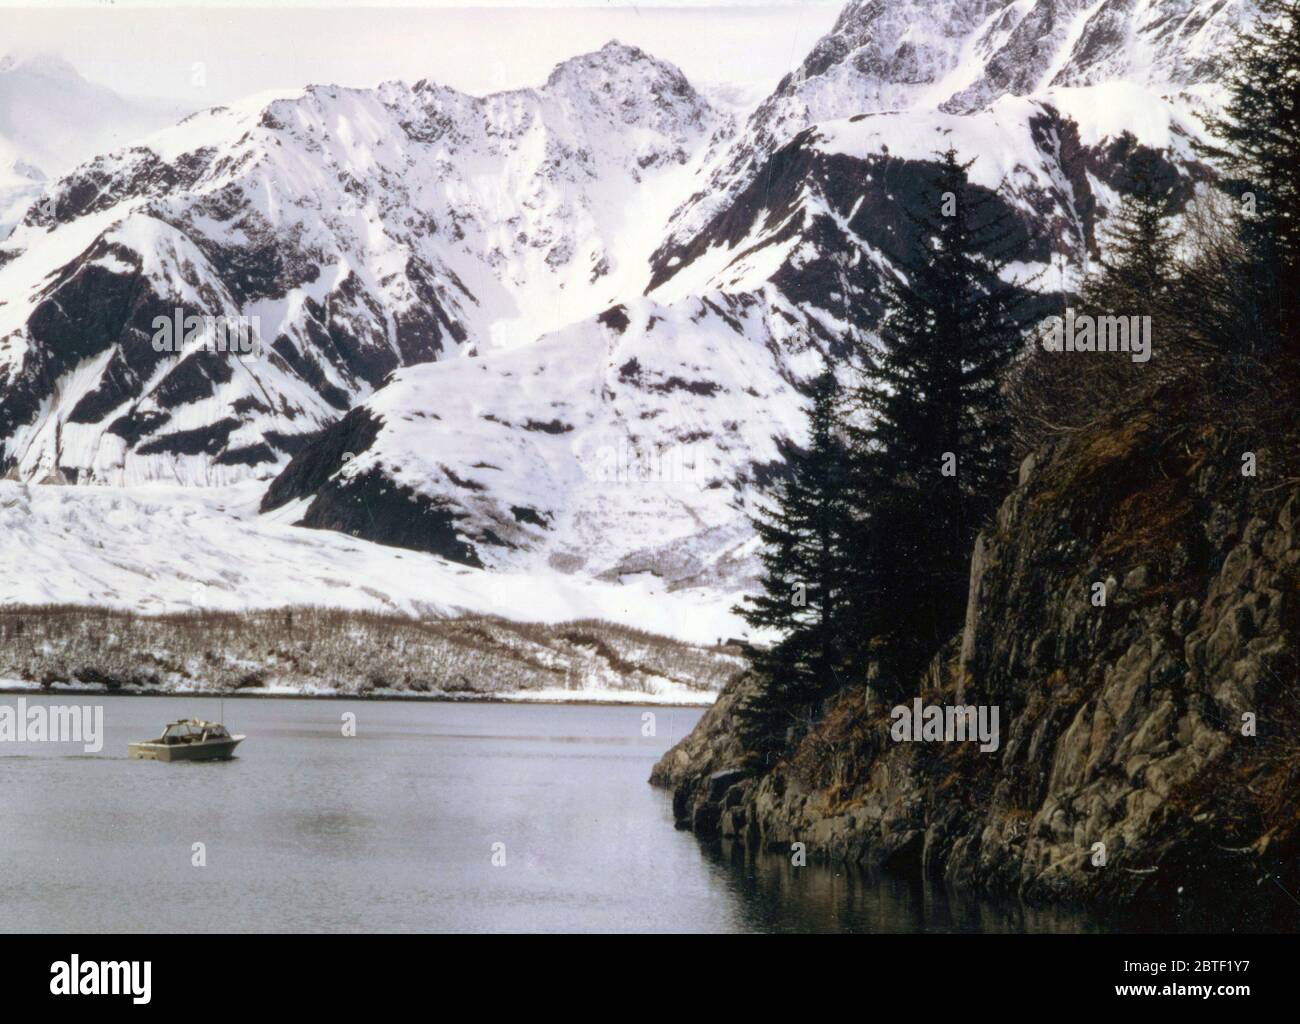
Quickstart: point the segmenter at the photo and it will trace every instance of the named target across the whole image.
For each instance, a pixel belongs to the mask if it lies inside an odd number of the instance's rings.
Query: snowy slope
[[[1091,120],[1082,127],[1045,99],[1006,98],[972,116],[928,111],[863,116],[816,125],[778,151],[767,170],[691,245],[656,256],[652,296],[623,303],[521,349],[401,370],[392,381],[298,454],[268,490],[264,509],[285,509],[291,520],[494,568],[553,568],[611,580],[649,572],[669,586],[733,590],[751,581],[758,565],[747,516],[780,470],[787,446],[804,441],[801,384],[855,335],[869,337],[877,324],[879,284],[893,253],[915,243],[904,207],[920,200],[936,149],[948,144],[980,156],[970,171],[973,186],[996,198],[1022,226],[1027,275],[1061,257],[1094,247],[1097,211],[1115,201],[1114,125]],[[1143,129],[1178,159],[1189,158],[1187,127],[1177,109],[1141,91],[1128,98],[1145,117]],[[1082,90],[1067,90],[1055,103],[1092,109]]]
[[[6,443],[0,464],[22,478],[134,483],[160,479],[212,485],[271,473],[305,437],[335,419],[400,366],[524,343],[644,288],[648,259],[708,137],[724,122],[674,68],[631,47],[613,44],[558,66],[543,87],[476,98],[427,83],[387,83],[371,91],[314,86],[301,94],[205,111],[131,149],[96,159],[57,181],[0,252],[0,435]],[[257,324],[261,355],[240,361],[210,350],[160,354],[152,349],[152,323],[180,305],[187,313],[246,317]]]
[[[161,105],[129,100],[104,87],[89,82],[61,57],[49,52],[11,53],[0,58],[0,240],[4,239],[41,191],[41,185],[47,178],[61,174],[82,161],[153,132],[175,119],[176,112]]]
[[[1222,56],[1237,33],[1256,13],[1251,0],[851,0],[833,28],[755,112],[734,139],[723,148],[706,183],[674,217],[669,245],[683,245],[720,214],[759,173],[770,155],[811,124],[865,113],[942,110],[975,113],[1004,96],[1032,97],[1049,89],[1120,82],[1139,86],[1152,95],[1199,96],[1210,90],[1222,71]]]
[[[255,514],[258,490],[248,484],[219,489],[154,485],[136,488],[36,486],[0,480],[0,605],[60,603],[95,604],[147,613],[200,609],[233,611],[306,605],[432,616],[473,612],[533,622],[560,622],[596,616],[702,645],[735,634],[738,623],[722,604],[697,593],[666,593],[646,579],[619,584],[569,577],[556,572],[484,572],[429,555],[378,545],[340,534],[301,530]]]
[[[297,504],[292,520],[443,555],[466,564],[565,571],[614,581],[649,574],[673,589],[701,585],[733,591],[748,583],[754,543],[744,516],[747,499],[782,462],[781,443],[801,430],[801,399],[789,381],[798,359],[770,330],[775,317],[760,301],[714,297],[663,306],[644,299],[618,307],[521,350],[406,369],[295,460],[268,491],[264,509]]]
[[[269,490],[265,507],[292,510],[292,520],[497,568],[543,565],[613,579],[644,569],[673,587],[733,589],[756,573],[755,544],[745,518],[780,470],[786,446],[804,441],[800,384],[826,360],[838,363],[851,340],[872,337],[879,314],[880,279],[916,240],[905,210],[924,200],[936,153],[950,145],[972,159],[971,185],[1001,204],[1019,230],[1025,256],[1016,275],[1042,293],[1071,284],[1100,250],[1100,224],[1125,187],[1124,168],[1134,148],[1158,150],[1181,202],[1207,173],[1191,146],[1198,127],[1185,98],[1167,97],[1140,83],[1118,81],[1008,93],[975,110],[935,109],[980,77],[954,68],[984,68],[1001,37],[992,31],[993,7],[940,7],[954,17],[924,60],[901,69],[874,59],[887,51],[898,57],[926,23],[917,4],[851,5],[836,37],[822,41],[806,63],[806,80],[784,82],[733,143],[713,138],[715,184],[725,180],[727,146],[749,148],[751,167],[702,205],[688,206],[677,228],[706,206],[714,214],[692,233],[673,234],[652,256],[649,301],[629,299],[518,354],[408,370],[298,455]],[[702,489],[671,480],[634,487],[605,479],[593,451],[665,452],[701,471]],[[787,139],[767,153],[753,139],[778,121]],[[1049,33],[1042,44],[1054,53],[1072,52],[1073,43]],[[671,395],[653,389],[669,376],[680,382]],[[860,111],[807,124],[817,113]]]
[[[41,194],[44,188],[47,175],[41,168],[33,164],[21,154],[20,150],[6,139],[0,138],[0,240],[3,240]]]

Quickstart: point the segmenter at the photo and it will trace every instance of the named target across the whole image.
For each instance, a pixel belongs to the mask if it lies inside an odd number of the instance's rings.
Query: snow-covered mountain
[[[1034,97],[1006,96],[969,115],[928,109],[871,113],[817,123],[757,162],[755,170],[722,201],[709,203],[714,214],[691,233],[673,232],[653,257],[652,294],[665,299],[717,289],[735,293],[773,285],[805,314],[819,308],[832,317],[844,309],[848,322],[827,323],[825,316],[812,316],[808,327],[830,345],[847,330],[873,328],[878,312],[876,279],[889,271],[891,253],[906,252],[911,241],[905,210],[921,202],[937,154],[951,146],[972,163],[968,176],[973,185],[996,199],[1020,226],[1026,273],[1051,268],[1040,289],[1059,289],[1099,253],[1099,224],[1126,186],[1125,162],[1138,147],[1154,151],[1183,203],[1209,172],[1192,147],[1199,130],[1193,112],[1183,105],[1126,82],[1052,90]],[[847,303],[840,282],[854,280]]]
[[[674,68],[634,48],[613,44],[558,66],[543,87],[476,98],[425,82],[387,83],[369,91],[315,86],[298,95],[206,111],[131,148],[88,162],[54,184],[0,252],[0,436],[6,438],[3,463],[23,477],[128,483],[159,479],[215,484],[270,471],[307,436],[333,421],[400,366],[522,344],[645,288],[648,257],[671,210],[687,191],[703,144],[725,123]],[[244,317],[257,334],[261,354],[237,361],[198,342],[182,352],[155,352],[153,322],[179,307],[192,316]]]
[[[451,360],[398,371],[392,381],[299,454],[267,491],[264,510],[294,503],[292,519],[493,568],[546,568],[616,581],[650,573],[674,588],[703,585],[741,590],[751,568],[752,536],[738,511],[737,495],[767,483],[783,462],[782,441],[800,430],[800,396],[791,384],[789,352],[771,332],[771,312],[754,298],[715,296],[663,306],[646,298],[612,307],[598,317],[552,334],[530,346],[490,358]]]
[[[565,573],[672,589],[704,588],[728,603],[755,571],[748,513],[801,438],[802,381],[876,326],[879,279],[914,239],[905,208],[925,190],[937,152],[952,146],[974,161],[971,187],[996,198],[1022,232],[1025,277],[1045,269],[1036,289],[1059,289],[1099,253],[1100,225],[1125,186],[1124,165],[1138,146],[1158,151],[1181,199],[1209,172],[1195,159],[1196,105],[1215,101],[1216,54],[1253,10],[1243,0],[1130,2],[878,0],[850,3],[833,29],[741,126],[711,107],[673,66],[619,43],[560,65],[543,87],[477,98],[423,82],[357,90],[325,87],[202,113],[136,147],[88,162],[55,184],[0,252],[0,468],[26,481],[225,483],[269,477],[262,515],[420,551],[493,572]],[[154,353],[149,324],[179,304],[199,312],[257,317],[262,354],[240,360],[217,352]]]
[[[76,69],[55,53],[39,52],[11,53],[0,58],[0,239],[4,238],[40,194],[47,179],[63,173],[80,162],[156,130],[174,119],[174,111],[159,104],[126,99],[109,89],[86,80]]]
[[[515,352],[407,369],[296,456],[267,492],[265,509],[290,508],[299,521],[495,568],[544,566],[613,580],[650,572],[671,587],[705,586],[730,594],[743,589],[756,564],[747,514],[781,469],[786,446],[803,438],[801,381],[842,354],[849,337],[873,330],[879,311],[877,283],[894,251],[907,249],[915,229],[904,213],[933,173],[932,153],[944,144],[983,154],[971,170],[973,187],[997,198],[1021,225],[1029,272],[1095,245],[1099,212],[1114,202],[1131,139],[1112,136],[1095,120],[1082,127],[1064,112],[1066,99],[1090,105],[1094,98],[1070,94],[1048,102],[1009,97],[972,116],[923,111],[831,121],[808,129],[773,155],[763,173],[689,245],[656,254],[649,297],[627,301]],[[1141,104],[1150,138],[1171,155],[1168,173],[1197,169],[1188,146],[1191,128],[1177,109],[1133,87],[1117,87],[1112,100]]]
[[[0,140],[0,239],[5,238],[27,210],[42,193],[48,176],[44,171],[21,156],[16,148],[4,140]]]
[[[1113,83],[1133,84],[1154,95],[1212,93],[1226,48],[1255,11],[1251,0],[851,0],[831,30],[760,106],[738,136],[722,147],[707,182],[675,217],[670,241],[680,244],[699,232],[756,177],[768,157],[811,124],[885,111],[977,112],[1005,96],[1034,96],[1050,90]]]

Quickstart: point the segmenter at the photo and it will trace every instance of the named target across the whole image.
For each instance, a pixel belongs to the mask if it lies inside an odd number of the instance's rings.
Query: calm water
[[[100,703],[104,709],[104,749],[93,756],[74,744],[0,744],[0,931],[850,931],[1076,931],[1089,925],[1069,916],[949,899],[940,887],[812,867],[794,869],[775,855],[748,867],[728,849],[707,848],[673,827],[670,798],[645,783],[655,759],[699,720],[699,709],[244,699],[224,702],[230,730],[249,734],[238,759],[225,763],[165,764],[127,760],[126,742],[156,735],[167,720],[191,716],[216,718],[219,704],[210,698],[28,697],[29,703]],[[656,714],[656,737],[642,737],[642,715]],[[357,736],[342,736],[343,713],[356,714]],[[204,843],[207,866],[192,865],[194,843]],[[493,866],[493,847],[504,843],[505,865]],[[0,694],[0,705],[16,706],[18,697]]]

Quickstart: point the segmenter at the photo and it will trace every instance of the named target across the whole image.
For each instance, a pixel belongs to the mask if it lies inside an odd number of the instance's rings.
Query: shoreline
[[[46,688],[37,683],[26,688],[0,684],[0,696],[77,696],[151,698],[176,698],[278,700],[339,700],[444,703],[489,703],[544,706],[615,706],[678,708],[707,710],[714,702],[688,702],[647,699],[631,700],[606,700],[576,697],[572,699],[484,694],[427,694],[394,692],[365,694],[328,693],[232,692],[205,690],[157,691],[129,688],[110,691],[79,686]]]

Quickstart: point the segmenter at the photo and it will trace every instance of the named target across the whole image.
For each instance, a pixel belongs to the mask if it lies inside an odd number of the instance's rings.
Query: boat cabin
[[[223,724],[194,720],[176,722],[169,724],[158,742],[168,745],[194,743],[231,738]]]

